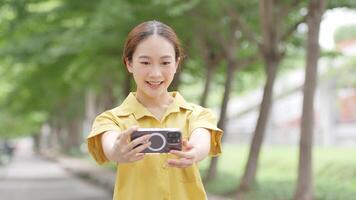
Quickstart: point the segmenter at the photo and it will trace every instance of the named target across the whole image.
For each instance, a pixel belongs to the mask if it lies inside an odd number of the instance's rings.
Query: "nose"
[[[156,65],[152,67],[149,74],[150,77],[161,77],[162,75],[162,74],[161,70],[159,66]]]

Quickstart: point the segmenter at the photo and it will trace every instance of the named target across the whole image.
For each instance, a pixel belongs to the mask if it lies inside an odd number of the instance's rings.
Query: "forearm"
[[[114,144],[117,139],[119,135],[119,133],[115,131],[108,131],[104,133],[103,132],[101,139],[102,146],[104,154],[109,161],[114,162],[116,162],[115,161],[112,155],[113,148]]]
[[[204,128],[198,128],[194,130],[191,136],[189,141],[194,147],[196,151],[196,157],[195,161],[198,162],[202,160],[206,157],[207,157],[210,151],[210,142],[211,138],[209,130],[208,130]]]

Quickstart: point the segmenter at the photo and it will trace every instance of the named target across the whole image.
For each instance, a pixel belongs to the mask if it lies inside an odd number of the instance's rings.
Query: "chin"
[[[153,98],[155,98],[159,96],[163,93],[164,93],[164,90],[163,89],[157,90],[148,90],[150,89],[146,90],[145,89],[144,94],[147,96]]]

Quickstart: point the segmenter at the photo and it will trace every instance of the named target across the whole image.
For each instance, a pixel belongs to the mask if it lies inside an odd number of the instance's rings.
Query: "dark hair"
[[[171,42],[174,47],[175,53],[175,59],[177,61],[179,57],[181,60],[184,56],[183,49],[182,49],[178,38],[176,34],[172,28],[165,24],[161,22],[154,20],[153,21],[149,21],[141,23],[131,30],[127,37],[124,47],[122,59],[123,62],[126,66],[125,58],[128,58],[129,61],[132,61],[132,57],[135,50],[138,44],[143,40],[152,35],[156,34],[165,38],[170,42]]]

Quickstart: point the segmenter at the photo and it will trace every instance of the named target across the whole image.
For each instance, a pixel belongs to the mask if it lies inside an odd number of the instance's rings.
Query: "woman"
[[[114,192],[114,199],[144,200],[159,200],[163,199],[178,200],[195,200],[206,199],[206,195],[198,169],[197,163],[209,155],[215,156],[221,153],[221,143],[222,131],[216,127],[217,120],[210,110],[194,104],[186,102],[178,92],[168,92],[168,88],[172,81],[183,56],[179,41],[175,33],[169,26],[157,21],[148,21],[138,25],[129,33],[124,48],[123,61],[127,69],[133,76],[137,87],[136,92],[131,92],[121,105],[99,115],[94,122],[92,131],[88,137],[88,147],[91,154],[99,164],[111,161],[117,163],[118,167]],[[184,139],[182,151],[173,150],[166,154],[145,154],[140,152],[151,145],[149,134],[130,142],[130,135],[139,128],[179,128]]]

